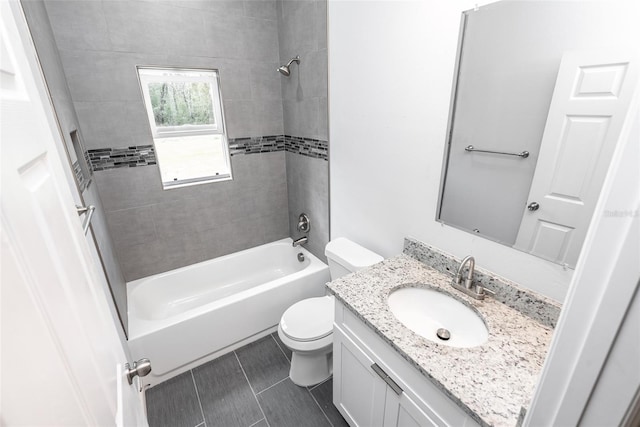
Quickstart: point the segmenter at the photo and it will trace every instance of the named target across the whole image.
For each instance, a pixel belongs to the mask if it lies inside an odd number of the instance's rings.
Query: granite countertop
[[[553,334],[553,329],[488,296],[484,301],[477,301],[451,287],[452,276],[431,268],[407,255],[403,254],[386,260],[366,269],[330,282],[327,286],[333,294],[389,344],[481,425],[502,426],[512,426],[517,425],[521,410],[529,405]],[[392,290],[416,283],[444,291],[477,310],[483,318],[489,331],[488,341],[480,346],[469,348],[456,348],[435,343],[416,334],[399,322],[388,308],[387,299]]]

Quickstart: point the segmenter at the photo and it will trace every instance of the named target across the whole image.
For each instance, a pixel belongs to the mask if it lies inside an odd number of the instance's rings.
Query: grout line
[[[193,370],[188,371],[190,372],[195,389],[202,417],[203,421],[202,423],[195,427],[202,425],[206,427],[206,421],[203,409],[200,398],[199,393],[195,379],[193,372]]]
[[[254,423],[249,426],[250,427],[256,426],[258,424],[262,421],[264,420],[266,423],[266,418],[262,418],[264,419],[261,419]]]
[[[283,379],[264,389],[257,393],[255,394],[257,395],[262,393],[287,380],[289,378],[288,376]]]
[[[275,341],[277,346],[283,354],[288,361],[291,362],[291,361],[287,355],[284,350],[280,345],[278,341],[273,335],[274,334],[270,334],[270,335],[274,341]]]
[[[268,427],[270,427],[270,425],[264,412],[260,404],[256,394],[250,382],[242,364],[240,361],[236,351],[234,349],[233,353],[237,360],[245,378],[250,388],[251,392],[252,392],[265,421]]]
[[[322,385],[333,378],[333,375],[330,375],[328,378],[321,382],[312,386],[308,387],[309,391],[311,391],[318,387]]]
[[[321,412],[324,416],[328,422],[331,427],[333,427],[333,425],[331,421],[325,412],[322,407],[318,402],[314,395],[308,390],[309,393],[316,404],[319,408]]]

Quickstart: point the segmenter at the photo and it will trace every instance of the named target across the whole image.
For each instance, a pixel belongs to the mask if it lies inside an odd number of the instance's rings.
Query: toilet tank
[[[383,257],[343,237],[332,240],[325,246],[325,254],[327,257],[330,270],[331,278],[333,280],[353,272],[355,272],[372,265],[383,260]]]

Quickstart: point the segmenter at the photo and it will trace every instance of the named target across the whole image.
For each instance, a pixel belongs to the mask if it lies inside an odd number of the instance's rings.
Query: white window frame
[[[202,69],[170,68],[137,66],[137,73],[150,128],[154,141],[161,138],[180,137],[202,135],[222,135],[224,156],[227,169],[230,173],[219,175],[173,181],[162,181],[165,189],[197,184],[227,180],[232,180],[229,150],[220,89],[219,71],[215,69]],[[162,83],[164,82],[203,82],[208,83],[211,90],[211,95],[214,119],[214,124],[200,125],[165,126],[157,126],[154,115],[148,87],[149,83]],[[156,155],[161,170],[161,158],[156,150]]]

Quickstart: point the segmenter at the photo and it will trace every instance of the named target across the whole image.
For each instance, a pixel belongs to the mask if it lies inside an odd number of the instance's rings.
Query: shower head
[[[300,65],[300,58],[298,54],[296,57],[291,59],[287,64],[280,67],[276,70],[279,72],[283,75],[288,77],[289,75],[290,77],[290,67],[293,62],[295,62]]]
[[[278,71],[283,75],[288,77],[289,75],[290,77],[290,70],[289,66],[284,65],[280,67],[276,70]]]

